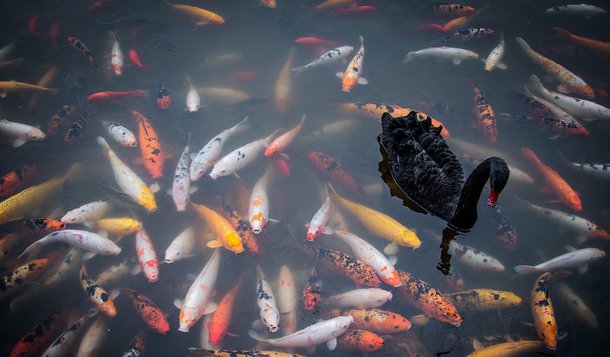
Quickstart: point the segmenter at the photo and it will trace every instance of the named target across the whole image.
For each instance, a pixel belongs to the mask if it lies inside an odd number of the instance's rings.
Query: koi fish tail
[[[139,97],[144,98],[149,98],[150,96],[150,91],[148,90],[134,90],[130,92],[131,96]]]
[[[539,272],[537,268],[533,266],[523,265],[519,265],[514,267],[515,272],[520,275],[530,274],[531,273],[535,273]]]

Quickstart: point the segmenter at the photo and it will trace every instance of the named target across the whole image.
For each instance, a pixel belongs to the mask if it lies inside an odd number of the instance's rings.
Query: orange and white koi
[[[200,273],[190,287],[184,299],[179,316],[179,331],[184,332],[188,332],[193,325],[199,320],[204,313],[206,307],[213,293],[217,278],[220,262],[220,251],[215,251]]]
[[[282,332],[285,336],[296,331],[297,325],[297,313],[298,309],[297,302],[297,294],[294,277],[289,267],[284,264],[280,269],[280,271],[277,283],[278,295],[277,303],[278,309],[281,315],[281,324]]]
[[[392,292],[383,289],[375,288],[370,288],[366,289],[357,289],[330,296],[324,300],[329,306],[340,307],[355,307],[360,309],[371,308],[377,308],[392,300],[393,295]]]
[[[274,139],[265,150],[264,155],[268,157],[279,153],[283,153],[286,149],[294,140],[299,133],[305,120],[305,115],[303,115],[299,123],[294,128],[283,134]]]
[[[134,307],[146,325],[153,330],[161,335],[165,335],[170,329],[169,323],[166,318],[167,315],[151,300],[147,297],[131,289],[122,289],[130,299]]]
[[[10,352],[9,357],[13,357],[34,356],[38,355],[41,351],[61,329],[64,323],[63,318],[58,314],[51,314],[36,325],[19,340]]]
[[[163,263],[171,264],[183,259],[188,258],[193,256],[196,245],[194,230],[190,227],[182,232],[172,241],[168,247],[165,252],[165,258],[163,261]]]
[[[66,224],[64,222],[53,219],[47,218],[45,219],[30,219],[23,222],[24,226],[34,233],[39,234],[49,234],[56,231],[61,230],[66,228]]]
[[[224,201],[222,203],[223,210],[225,211],[225,215],[230,223],[242,239],[242,241],[245,245],[246,249],[253,255],[258,255],[260,251],[258,243],[254,234],[251,229],[249,222],[241,217],[237,211],[228,202]]]
[[[354,319],[354,325],[356,328],[370,331],[377,333],[385,334],[398,333],[407,330],[411,327],[411,322],[403,316],[393,312],[376,309],[353,309],[345,312],[346,315],[351,315]]]
[[[235,285],[221,300],[216,310],[213,314],[209,326],[209,342],[212,344],[217,344],[221,343],[227,333],[228,328],[232,320],[235,303],[240,289],[243,282],[243,278],[241,278]]]
[[[143,227],[136,232],[135,239],[135,247],[138,260],[143,273],[147,280],[152,283],[158,281],[159,271],[159,261],[154,248],[153,244]]]
[[[244,249],[241,238],[230,223],[222,216],[213,210],[203,205],[197,204],[192,204],[192,206],[195,211],[205,222],[216,238],[216,239],[208,242],[207,246],[211,248],[217,248],[222,247],[237,254],[242,253]]]
[[[473,84],[474,88],[474,111],[477,121],[477,125],[482,129],[485,139],[492,144],[496,143],[498,135],[496,124],[496,120],[493,108],[487,101],[486,97],[481,92],[477,82],[475,80]]]
[[[164,175],[163,173],[165,158],[165,153],[163,150],[157,134],[150,122],[144,115],[135,110],[130,111],[137,123],[138,127],[138,140],[144,166],[151,175],[154,180]]]
[[[257,266],[257,304],[259,309],[260,319],[270,332],[274,333],[279,330],[280,314],[275,299],[271,286],[265,279],[261,269]]]
[[[288,58],[285,63],[281,70],[275,85],[273,96],[273,104],[274,108],[277,113],[281,114],[285,113],[290,103],[291,99],[292,73],[291,69],[294,55],[294,48],[289,51]]]
[[[402,303],[407,303],[422,311],[426,315],[434,318],[442,322],[449,323],[457,327],[459,327],[463,321],[455,306],[438,291],[430,286],[425,282],[406,272],[399,271],[399,275],[404,284],[395,291],[397,296]]]
[[[35,242],[26,248],[20,256],[20,258],[32,256],[37,256],[41,249],[46,245],[60,242],[68,244],[88,252],[84,258],[86,260],[96,254],[107,255],[117,255],[121,252],[121,248],[112,241],[97,234],[88,231],[69,229],[63,229],[49,234]]]
[[[403,285],[394,266],[387,258],[372,245],[361,238],[349,232],[339,230],[335,230],[334,235],[350,247],[355,257],[363,261],[374,269],[382,281],[391,286],[396,287]]]
[[[303,290],[303,303],[306,310],[315,310],[318,304],[321,300],[320,294],[321,286],[321,280],[317,274],[314,266],[311,271],[309,275],[308,280]]]
[[[332,234],[333,231],[328,225],[330,219],[330,215],[332,208],[332,203],[328,194],[327,195],[326,200],[314,215],[309,223],[307,227],[307,241],[313,241],[319,234]]]
[[[270,140],[277,134],[274,132],[268,136],[268,137],[256,140],[234,150],[215,163],[209,175],[213,180],[219,177],[232,175],[232,174],[236,175],[237,171],[245,167],[255,161],[264,151],[268,147]]]
[[[557,328],[552,301],[550,297],[549,281],[551,277],[551,273],[548,272],[541,275],[534,284],[530,297],[530,303],[532,316],[534,321],[534,325],[539,339],[548,348],[552,350],[556,349],[558,333],[557,332]]]
[[[557,90],[562,93],[573,93],[591,99],[595,97],[594,91],[586,82],[564,67],[548,58],[541,55],[533,50],[526,41],[520,37],[516,37],[516,41],[528,57],[539,66],[551,77],[556,81],[560,83],[557,87]]]
[[[363,69],[363,63],[365,51],[364,44],[364,40],[362,35],[359,38],[360,43],[360,47],[358,51],[354,57],[348,65],[347,70],[343,73],[338,71],[336,74],[342,81],[342,92],[349,92],[358,84],[366,85],[368,82],[364,77],[360,77]]]
[[[88,275],[83,264],[80,271],[80,280],[82,288],[89,298],[89,299],[96,307],[100,311],[105,315],[109,317],[113,317],[117,315],[117,310],[113,300],[118,296],[119,292],[118,290],[114,290],[109,294],[100,286],[93,281]]]
[[[372,332],[359,329],[349,329],[344,333],[337,337],[337,344],[340,349],[348,351],[371,352],[377,351],[383,347],[385,343],[383,338]]]
[[[137,146],[137,141],[135,136],[132,131],[121,125],[115,122],[111,121],[104,120],[100,122],[110,137],[118,144],[123,147],[133,148]]]
[[[524,146],[521,150],[525,158],[529,160],[538,170],[545,182],[546,188],[549,191],[554,195],[556,199],[577,212],[579,212],[583,210],[581,201],[578,194],[574,190],[559,174],[559,173],[546,164],[530,149]]]
[[[37,259],[29,261],[13,270],[3,277],[0,281],[0,298],[11,294],[22,286],[25,282],[32,281],[39,277],[45,270],[47,265],[48,259],[44,258],[45,259]]]
[[[113,73],[118,77],[122,76],[123,67],[124,67],[123,53],[120,47],[120,45],[115,34],[111,31],[108,31],[112,41],[112,45],[110,57],[110,66]]]
[[[273,175],[273,166],[269,166],[264,175],[257,181],[252,190],[249,203],[248,216],[252,231],[255,234],[260,234],[267,223],[269,219],[269,198],[267,192],[268,187]]]

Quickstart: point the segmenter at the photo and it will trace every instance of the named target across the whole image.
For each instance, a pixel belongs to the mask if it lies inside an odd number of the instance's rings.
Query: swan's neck
[[[491,159],[487,159],[478,165],[469,176],[462,190],[457,206],[450,223],[457,228],[464,230],[468,230],[473,227],[477,219],[477,205],[482,191],[490,176],[491,170]]]

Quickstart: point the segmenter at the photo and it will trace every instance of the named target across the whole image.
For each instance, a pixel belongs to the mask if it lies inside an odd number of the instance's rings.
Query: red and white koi
[[[209,175],[212,179],[225,176],[233,175],[237,175],[237,171],[245,167],[255,161],[264,151],[268,147],[270,140],[277,134],[274,132],[268,136],[268,137],[256,140],[234,150],[215,163]]]
[[[132,131],[121,125],[115,122],[111,121],[104,120],[100,122],[107,132],[110,137],[118,144],[123,147],[136,147],[137,143],[136,138]]]
[[[278,281],[278,299],[277,301],[278,309],[281,315],[281,326],[283,334],[286,335],[290,334],[296,331],[297,323],[297,312],[298,308],[297,303],[297,292],[293,274],[292,273],[288,266],[284,265],[280,269]]]
[[[190,227],[189,227],[178,235],[170,244],[165,253],[165,258],[163,263],[174,263],[180,260],[194,256],[194,251],[196,247],[196,243],[195,239],[194,230]]]
[[[189,145],[188,143],[182,153],[175,171],[172,183],[171,195],[178,212],[184,212],[189,204],[191,191],[189,170],[190,164],[190,154]]]
[[[112,47],[110,57],[110,64],[112,72],[118,77],[122,76],[122,73],[124,65],[123,53],[119,43],[116,36],[113,32],[109,31],[111,37],[112,43]]]
[[[334,231],[335,236],[349,246],[353,252],[353,256],[361,260],[373,268],[379,276],[382,281],[391,286],[396,287],[403,285],[394,266],[384,255],[373,246],[361,238],[349,232],[337,230]]]
[[[189,89],[187,93],[186,100],[186,111],[189,113],[197,112],[201,106],[201,102],[199,94],[193,84],[189,76],[187,76],[187,78],[189,85]]]
[[[247,123],[248,117],[247,117],[234,126],[224,130],[209,141],[192,159],[190,166],[190,177],[191,181],[198,181],[212,165],[219,156],[226,141],[235,134],[240,133],[248,129],[249,125]]]
[[[186,295],[180,311],[179,320],[179,331],[184,332],[189,332],[190,328],[199,320],[204,313],[206,307],[214,291],[214,287],[217,279],[220,262],[220,255],[219,250],[216,250],[195,280],[193,282]]]
[[[334,350],[337,344],[337,337],[343,334],[353,322],[353,316],[339,316],[334,318],[316,323],[306,328],[289,335],[276,339],[266,339],[255,332],[251,330],[248,332],[250,337],[256,340],[276,347],[287,348],[303,348],[314,347],[325,342],[329,350]]]
[[[111,205],[108,201],[100,200],[85,204],[69,211],[61,218],[61,221],[67,224],[79,224],[96,221],[101,219],[107,214],[111,207]]]
[[[265,279],[261,269],[257,266],[257,303],[261,320],[268,330],[273,333],[279,331],[280,315],[271,286]]]
[[[344,73],[340,72],[336,74],[342,81],[342,92],[349,92],[358,84],[366,85],[368,82],[364,77],[360,77],[363,69],[363,63],[365,51],[363,35],[359,37],[360,43],[360,47],[358,51],[351,61],[348,65]]]
[[[287,147],[291,144],[299,133],[305,120],[306,115],[303,115],[300,121],[297,126],[285,133],[279,136],[272,141],[266,149],[264,153],[268,157],[285,151]]]
[[[41,249],[47,245],[58,242],[65,243],[89,252],[82,258],[86,260],[96,254],[107,255],[117,255],[121,252],[121,248],[112,241],[97,234],[88,231],[69,229],[59,230],[44,237],[27,247],[19,258],[26,258],[30,256],[37,256]]]
[[[332,234],[333,230],[328,226],[330,218],[332,207],[332,203],[328,194],[327,195],[326,200],[314,215],[309,223],[307,227],[307,240],[312,241],[321,234]]]
[[[335,63],[340,61],[352,53],[354,49],[352,46],[342,46],[331,50],[325,53],[311,62],[306,65],[298,67],[293,68],[292,71],[296,72],[297,75],[304,71],[328,65]]]
[[[344,293],[333,295],[325,299],[325,301],[329,306],[338,307],[354,307],[362,309],[369,308],[377,308],[392,300],[392,292],[377,288],[366,288],[364,289],[356,289]]]
[[[249,209],[248,216],[252,232],[255,234],[261,233],[269,219],[269,199],[267,191],[272,174],[273,166],[269,166],[264,175],[257,181],[252,190],[249,203]]]
[[[143,273],[147,280],[152,283],[158,281],[159,271],[159,262],[153,244],[144,228],[140,228],[135,235],[135,247],[138,260]]]

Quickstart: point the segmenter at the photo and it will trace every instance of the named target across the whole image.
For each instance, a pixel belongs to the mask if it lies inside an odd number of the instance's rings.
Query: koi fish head
[[[190,328],[194,323],[195,322],[193,318],[191,317],[189,313],[183,309],[180,313],[179,316],[179,326],[178,330],[182,332],[189,332]]]
[[[314,227],[308,226],[307,228],[308,230],[306,239],[309,241],[314,241],[314,240],[320,233],[320,227]]]
[[[231,251],[238,254],[243,252],[244,248],[240,236],[235,233],[236,232],[230,232],[226,237],[226,242],[228,246]]]
[[[39,141],[43,140],[47,137],[46,136],[40,129],[36,128],[33,128],[26,133],[28,140],[32,140]]]
[[[272,156],[279,152],[279,145],[275,144],[277,143],[271,143],[266,149],[264,153],[264,155],[268,157],[271,156]]]
[[[407,228],[401,228],[397,233],[395,237],[397,244],[415,249],[419,248],[421,245],[421,241],[417,235],[414,231]]]
[[[572,191],[565,193],[564,198],[565,202],[567,203],[569,207],[573,209],[574,211],[579,212],[583,210],[582,205],[582,203],[577,193],[576,193]]]
[[[352,316],[348,315],[349,316],[340,316],[335,318],[335,324],[336,328],[333,334],[333,335],[338,336],[342,334],[348,327],[354,322],[354,318]]]
[[[147,189],[146,190],[142,190],[141,195],[141,202],[139,202],[140,205],[145,208],[145,209],[148,213],[152,213],[156,211],[157,209],[157,205],[154,196],[154,194]]]

